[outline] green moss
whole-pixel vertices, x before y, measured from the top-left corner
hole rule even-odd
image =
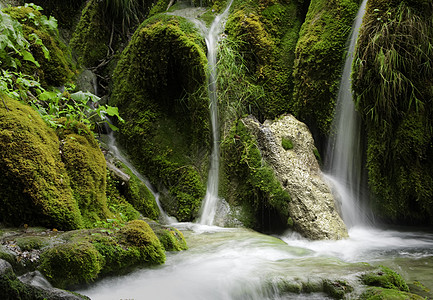
[[[350,293],[354,290],[352,286],[349,285],[346,281],[340,280],[330,281],[332,280],[324,280],[323,283],[323,288],[324,292],[330,296],[335,299],[344,299],[346,295],[346,294]]]
[[[410,293],[391,289],[379,288],[369,288],[369,289],[360,295],[359,299],[362,300],[386,300],[390,299],[397,300],[419,300],[426,299],[422,297],[415,294]]]
[[[48,243],[47,239],[39,236],[25,236],[16,239],[16,243],[19,248],[20,246],[21,251],[28,251],[34,249],[40,249],[47,245],[48,245]]]
[[[83,124],[79,123],[74,124],[66,122],[65,126],[58,130],[58,134],[61,140],[61,155],[67,171],[71,180],[70,182],[74,197],[78,204],[86,227],[91,227],[93,223],[100,220],[104,220],[112,216],[107,208],[106,199],[106,164],[104,156],[100,149],[98,144],[94,137],[92,132]]]
[[[322,135],[328,133],[332,121],[341,73],[341,67],[343,60],[345,47],[352,23],[357,11],[359,0],[318,0],[311,1],[305,21],[300,32],[300,37],[296,46],[296,57],[294,67],[294,112],[297,118],[308,124],[311,130],[320,132]]]
[[[154,230],[160,241],[166,251],[177,251],[186,250],[188,249],[187,244],[183,235],[180,231],[173,227],[165,227],[167,228],[162,228]]]
[[[165,257],[164,249],[158,238],[146,222],[139,220],[135,220],[118,227],[112,227],[108,229],[97,229],[73,231],[63,234],[59,240],[63,240],[63,243],[58,244],[46,251],[41,256],[41,262],[39,269],[54,286],[62,288],[82,283],[87,283],[105,275],[116,275],[123,274],[135,267],[140,266],[146,266],[165,263]]]
[[[68,243],[55,246],[45,252],[41,256],[41,262],[39,269],[54,286],[62,288],[84,282],[88,283],[96,279],[102,268],[103,261],[103,257],[91,243],[81,243],[77,242],[75,243]]]
[[[82,65],[89,67],[97,65],[98,61],[106,57],[108,53],[108,46],[110,39],[110,34],[111,30],[105,21],[102,13],[104,6],[104,2],[102,1],[92,0],[87,2],[87,4],[83,10],[80,20],[71,38],[70,45],[78,57],[78,62]]]
[[[40,83],[44,86],[61,86],[72,80],[75,74],[75,68],[73,64],[71,55],[68,49],[60,39],[57,31],[45,25],[42,19],[44,17],[40,12],[29,7],[12,7],[2,10],[9,14],[23,25],[23,30],[25,38],[30,42],[30,50],[36,60],[40,65],[39,67],[27,61],[22,61],[19,70],[26,74],[32,75],[36,74]],[[43,44],[49,52],[49,58],[46,57],[42,48],[30,35],[36,35],[40,38]]]
[[[282,140],[282,146],[285,150],[289,150],[293,149],[294,146],[293,145],[292,141],[290,139],[283,137]]]
[[[159,240],[155,234],[147,223],[141,220],[135,220],[126,224],[119,232],[120,235],[127,246],[137,249],[139,251],[141,263],[150,264],[161,264],[165,262],[165,254],[162,246]]]
[[[367,285],[380,287],[388,289],[392,289],[407,292],[409,292],[409,288],[403,278],[399,274],[392,270],[384,266],[379,266],[381,267],[377,270],[363,274],[361,277],[362,282]]]
[[[273,118],[291,110],[291,97],[293,86],[292,75],[295,47],[301,22],[298,7],[295,3],[288,3],[284,1],[270,1],[266,2],[258,1],[236,1],[233,5],[234,12],[229,16],[226,26],[226,31],[231,40],[237,40],[237,46],[235,50],[241,53],[245,66],[252,81],[263,86],[267,96],[256,100],[254,104],[249,102],[250,110],[258,119]]]
[[[242,205],[246,214],[241,221],[247,226],[260,230],[278,229],[285,228],[289,219],[287,204],[290,200],[290,196],[282,187],[280,183],[276,178],[273,169],[266,164],[262,159],[260,152],[253,137],[248,132],[243,123],[240,120],[231,130],[229,136],[226,137],[222,145],[224,189],[223,193],[226,200],[232,205]]]
[[[353,84],[356,97],[357,108],[362,113],[367,130],[367,163],[370,189],[373,195],[373,205],[378,216],[389,222],[412,224],[432,224],[433,177],[431,171],[433,166],[432,127],[432,110],[433,84],[425,79],[433,76],[433,62],[430,54],[433,44],[433,19],[433,6],[422,1],[375,1],[368,3],[364,24],[359,37],[359,45],[354,66]]]
[[[69,177],[60,156],[58,139],[54,131],[50,128],[46,124],[33,109],[3,95],[8,110],[4,105],[0,105],[0,171],[2,175],[0,179],[0,215],[3,221],[15,225],[19,225],[23,223],[61,229],[71,229],[78,228],[83,225],[81,216],[78,206],[73,197],[69,182]]]
[[[209,116],[207,94],[196,92],[206,90],[206,60],[203,41],[192,23],[178,17],[159,15],[143,23],[133,36],[130,43],[123,53],[114,74],[114,87],[111,101],[119,110],[126,122],[120,125],[121,138],[128,153],[135,158],[137,167],[154,183],[160,183],[159,190],[168,190],[168,195],[163,195],[162,199],[174,199],[174,214],[180,221],[190,221],[195,217],[204,194],[204,185],[202,177],[206,169],[201,165],[208,160],[202,153],[206,153],[209,146]]]

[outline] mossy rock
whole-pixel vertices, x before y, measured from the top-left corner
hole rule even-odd
[[[318,0],[311,2],[303,25],[300,31],[300,36],[296,46],[296,56],[293,73],[294,81],[294,112],[297,118],[309,125],[311,132],[317,132],[323,137],[329,132],[333,117],[341,74],[341,67],[344,60],[345,46],[360,0]]]
[[[151,228],[145,221],[135,220],[121,226],[104,229],[78,230],[64,233],[59,238],[62,242],[42,253],[40,266],[38,268],[54,286],[62,288],[69,287],[78,284],[91,282],[105,275],[118,275],[126,273],[135,267],[163,264],[166,258],[163,246]]]
[[[240,53],[242,57],[242,63],[247,71],[247,80],[263,86],[266,96],[256,99],[252,99],[245,104],[256,117],[262,121],[267,118],[272,119],[284,113],[291,111],[292,107],[292,98],[293,84],[292,73],[295,55],[295,49],[302,18],[300,12],[299,5],[293,1],[280,1],[234,1],[232,8],[233,12],[229,15],[225,30],[230,39],[234,41],[234,50]]]
[[[223,142],[221,148],[223,162],[223,166],[222,170],[223,174],[223,189],[222,194],[229,204],[242,207],[242,214],[236,217],[246,226],[260,231],[279,230],[286,228],[289,216],[287,214],[288,209],[287,204],[290,200],[290,196],[282,187],[275,175],[273,169],[264,162],[254,137],[248,131],[242,121],[238,121],[232,128],[229,134]]]
[[[31,225],[42,225],[48,227],[62,229],[73,229],[82,227],[83,223],[79,208],[74,198],[70,185],[69,177],[59,152],[59,142],[55,132],[48,126],[32,108],[2,95],[6,105],[0,105],[0,171],[2,175],[0,179],[0,217],[3,222],[15,225],[19,225],[25,223]]]
[[[208,100],[206,96],[206,58],[203,40],[194,25],[188,21],[174,16],[157,15],[142,24],[136,31],[129,44],[122,54],[114,74],[113,81],[114,86],[110,104],[118,106],[121,114],[126,122],[120,125],[120,140],[140,170],[161,191],[169,191],[160,198],[174,200],[174,215],[181,221],[192,221],[196,216],[205,192],[203,176],[206,176],[207,154],[209,147],[209,121]]]
[[[323,283],[323,288],[324,292],[330,296],[335,299],[344,299],[346,296],[346,294],[350,293],[354,290],[352,286],[347,283],[349,282],[342,280],[337,280],[333,281],[329,280],[324,280]]]
[[[93,67],[97,65],[98,61],[106,57],[109,49],[108,46],[110,39],[110,34],[111,28],[104,18],[103,14],[105,2],[96,0],[88,1],[83,11],[79,23],[78,23],[70,41],[70,45],[76,55],[77,55],[79,64],[88,67]]]
[[[105,158],[100,148],[91,131],[83,124],[66,122],[58,131],[58,135],[61,141],[60,149],[62,158],[71,181],[70,182],[74,197],[78,204],[86,227],[92,227],[95,222],[113,217],[107,207],[106,192],[106,165]]]
[[[70,82],[75,75],[75,68],[71,54],[65,44],[60,40],[58,32],[44,25],[43,18],[48,18],[38,11],[30,7],[20,7],[9,7],[3,11],[22,24],[24,36],[30,43],[30,51],[40,66],[37,66],[31,62],[22,60],[19,69],[23,73],[32,75],[36,74],[42,86],[61,86],[68,82]],[[34,38],[30,38],[30,35],[37,35],[49,52],[49,58],[46,57],[42,48]]]
[[[409,292],[409,288],[403,278],[397,273],[389,268],[384,266],[379,266],[381,267],[377,270],[363,274],[361,277],[362,282],[367,285],[380,287],[388,289],[392,289],[407,292]]]
[[[88,283],[96,279],[102,268],[103,262],[103,257],[91,243],[85,242],[75,242],[73,243],[69,243],[57,245],[43,253],[41,256],[41,262],[39,269],[44,275],[54,286],[62,288],[76,284],[85,282]]]
[[[433,94],[433,83],[425,79],[433,77],[432,56],[427,54],[433,46],[433,5],[424,1],[369,1],[364,19],[364,25],[360,31],[354,66],[353,89],[355,93],[357,109],[361,114],[365,123],[367,139],[367,163],[369,186],[372,193],[372,205],[377,216],[387,222],[402,224],[432,225],[433,212],[433,177],[431,171],[433,167],[433,136],[431,128],[433,108],[431,101]],[[409,38],[396,41],[401,35]],[[425,64],[425,68],[418,67]]]
[[[359,297],[360,300],[414,300],[419,300],[426,299],[418,295],[402,291],[391,289],[381,288],[377,287],[375,288],[370,288],[366,290],[368,291],[363,292]]]

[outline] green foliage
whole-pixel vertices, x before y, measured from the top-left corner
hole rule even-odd
[[[4,46],[9,55],[6,59],[2,59],[3,55],[0,50],[0,60],[3,61],[2,68],[12,68],[22,72],[33,76],[37,73],[38,81],[45,87],[50,85],[55,86],[60,86],[71,80],[74,75],[74,68],[69,51],[60,39],[57,29],[57,20],[51,16],[49,18],[41,13],[42,8],[32,4],[27,4],[24,6],[5,8],[2,13],[6,21],[7,29],[2,32],[0,39],[5,39],[6,43],[0,47]],[[15,52],[9,52],[14,47],[10,45],[15,42]],[[10,18],[3,14],[3,12],[9,14]]]
[[[300,37],[296,46],[296,56],[293,73],[294,79],[294,103],[293,110],[297,118],[308,124],[311,130],[326,135],[329,131],[332,121],[341,73],[341,66],[343,61],[346,42],[359,4],[357,0],[320,0],[311,2],[305,21],[300,32]]]
[[[286,150],[290,150],[294,148],[292,147],[294,147],[292,142],[291,139],[283,137],[282,140],[282,147]]]
[[[54,88],[47,90],[42,87],[40,83],[31,76],[11,71],[0,70],[0,91],[12,98],[18,100],[25,102],[32,106],[49,125],[54,128],[60,128],[65,126],[65,122],[59,118],[66,118],[68,125],[74,125],[78,123],[82,123],[93,129],[94,127],[104,123],[108,124],[114,131],[118,128],[108,121],[107,116],[116,116],[119,121],[123,121],[118,112],[118,108],[106,105],[98,105],[100,98],[88,92],[76,91],[78,92],[72,92],[75,88],[73,85],[67,86],[63,92]]]
[[[230,40],[236,40],[236,47],[231,48],[242,56],[241,62],[250,82],[263,87],[266,97],[256,97],[254,105],[249,104],[246,108],[261,120],[265,118],[273,118],[291,110],[291,97],[293,85],[291,76],[294,59],[294,52],[299,30],[301,23],[298,13],[297,4],[284,1],[270,1],[266,2],[258,1],[238,1],[233,4],[234,12],[229,16],[226,27],[226,31]]]
[[[281,186],[274,173],[273,169],[263,161],[254,139],[245,127],[245,126],[240,120],[232,129],[222,144],[224,181],[224,197],[231,205],[241,205],[246,212],[252,213],[252,216],[245,216],[243,221],[245,225],[259,230],[266,230],[286,227],[289,218],[287,204],[290,200],[290,196]]]
[[[370,188],[373,194],[373,205],[379,217],[392,222],[415,224],[431,224],[432,217],[433,179],[431,172],[433,165],[432,153],[433,153],[432,142],[433,136],[432,115],[433,84],[427,79],[433,77],[433,23],[432,19],[433,11],[432,5],[419,1],[381,1],[376,3],[369,3],[364,21],[364,28],[360,31],[359,44],[354,65],[353,82],[357,106],[366,122],[368,146],[367,151],[367,164]]]

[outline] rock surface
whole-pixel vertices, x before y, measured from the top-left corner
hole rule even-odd
[[[274,121],[265,121],[263,125],[253,117],[249,117],[242,120],[244,124],[255,137],[263,158],[274,170],[277,177],[283,187],[290,195],[292,199],[288,205],[289,213],[293,221],[293,229],[305,236],[312,239],[340,239],[348,236],[346,227],[336,210],[333,194],[321,175],[320,167],[314,154],[316,150],[312,136],[307,126],[290,115],[286,115]],[[282,139],[290,141],[293,147],[285,150],[282,145]]]

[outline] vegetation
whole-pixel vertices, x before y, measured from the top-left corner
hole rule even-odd
[[[120,132],[128,152],[135,160],[140,169],[153,182],[161,184],[159,190],[167,189],[168,193],[162,196],[163,203],[170,203],[165,209],[182,221],[192,221],[196,216],[205,192],[204,187],[204,179],[207,163],[206,156],[200,153],[206,153],[209,146],[209,124],[208,101],[200,91],[206,87],[206,61],[203,42],[195,27],[186,20],[171,16],[158,15],[143,23],[133,36],[129,45],[123,52],[113,77],[114,85],[111,103],[119,107],[119,110],[127,121],[120,125]]]
[[[433,94],[432,83],[427,79],[433,77],[433,41],[432,4],[425,1],[380,1],[369,4],[364,21],[365,25],[361,31],[354,69],[353,83],[356,96],[356,104],[363,116],[367,129],[367,163],[369,183],[373,196],[375,210],[379,216],[387,221],[414,224],[431,224],[433,214],[432,205],[433,191],[432,187],[433,179],[431,172],[433,166],[432,129],[432,104]]]
[[[327,136],[332,122],[341,73],[341,67],[345,51],[345,45],[360,1],[354,0],[320,0],[311,2],[305,21],[300,31],[295,53],[296,55],[293,74],[294,78],[294,98],[293,111],[296,117],[307,124],[316,138]]]
[[[240,120],[231,130],[229,135],[225,139],[222,145],[223,160],[224,188],[223,194],[226,200],[232,205],[242,207],[244,215],[237,217],[247,226],[259,230],[267,231],[285,228],[289,219],[287,204],[290,200],[290,195],[282,188],[273,171],[262,159],[254,139],[248,132],[243,123]]]
[[[235,1],[233,5],[233,11],[227,20],[226,31],[230,40],[236,42],[232,47],[232,51],[238,52],[243,59],[237,62],[243,64],[249,81],[253,84],[262,86],[266,96],[256,98],[254,103],[248,103],[247,109],[262,121],[267,118],[272,119],[291,110],[291,96],[293,87],[292,74],[295,47],[301,22],[297,3],[293,1],[289,2],[283,1]]]

